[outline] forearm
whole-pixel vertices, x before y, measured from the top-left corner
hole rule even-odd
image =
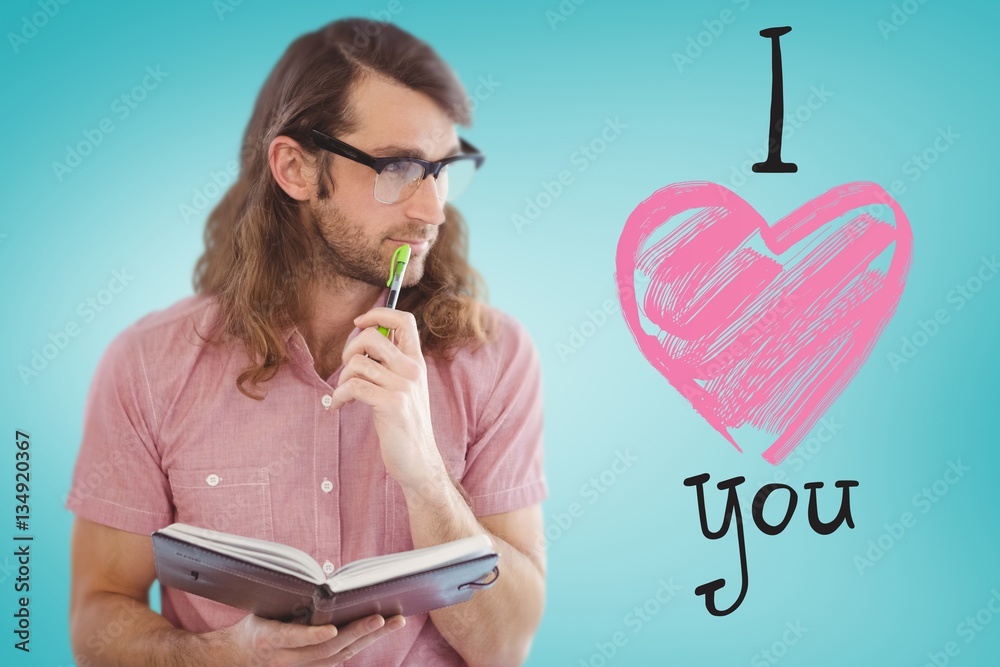
[[[520,665],[524,660],[541,619],[544,606],[544,578],[536,565],[525,555],[502,539],[486,530],[478,521],[453,481],[443,474],[438,474],[435,479],[425,482],[416,490],[405,490],[411,529],[415,549],[478,534],[489,534],[500,555],[499,563],[502,574],[493,586],[476,594],[467,603],[430,612],[431,618],[439,632],[471,666],[492,665]]]
[[[208,635],[201,635],[174,628],[171,623],[142,603],[125,595],[107,592],[91,594],[74,609],[71,620],[71,631],[75,663],[81,667],[177,667],[193,665],[229,665],[219,647]]]

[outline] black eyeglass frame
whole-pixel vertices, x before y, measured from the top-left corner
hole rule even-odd
[[[314,142],[318,147],[369,167],[379,174],[391,163],[403,161],[415,163],[422,166],[424,174],[421,180],[425,180],[429,174],[437,178],[442,167],[457,161],[469,159],[474,160],[476,171],[480,168],[485,159],[485,155],[464,139],[459,137],[460,154],[448,157],[435,162],[413,157],[392,157],[376,158],[340,140],[325,134],[319,130],[313,129],[311,135]]]

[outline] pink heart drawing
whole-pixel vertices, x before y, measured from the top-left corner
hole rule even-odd
[[[893,314],[901,296],[911,260],[912,233],[902,209],[881,186],[867,182],[846,183],[822,194],[771,226],[747,202],[723,186],[708,182],[681,182],[657,190],[631,213],[620,236],[616,256],[616,283],[624,317],[643,355],[717,431],[742,452],[737,440],[771,442],[761,455],[776,466],[796,447],[858,372]],[[893,244],[887,268],[878,267]],[[645,283],[640,299],[639,279]]]

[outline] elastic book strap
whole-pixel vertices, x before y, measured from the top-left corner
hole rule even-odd
[[[472,582],[460,585],[457,589],[462,590],[465,588],[486,589],[491,587],[496,582],[500,575],[498,566],[494,566],[492,572],[494,576],[489,581],[483,582]]]

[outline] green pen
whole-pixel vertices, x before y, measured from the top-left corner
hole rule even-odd
[[[393,254],[390,270],[389,278],[386,284],[390,289],[385,308],[395,309],[396,304],[399,292],[407,265],[410,258],[411,249],[409,244],[402,244]],[[378,331],[388,338],[390,330],[384,326],[379,326]]]

